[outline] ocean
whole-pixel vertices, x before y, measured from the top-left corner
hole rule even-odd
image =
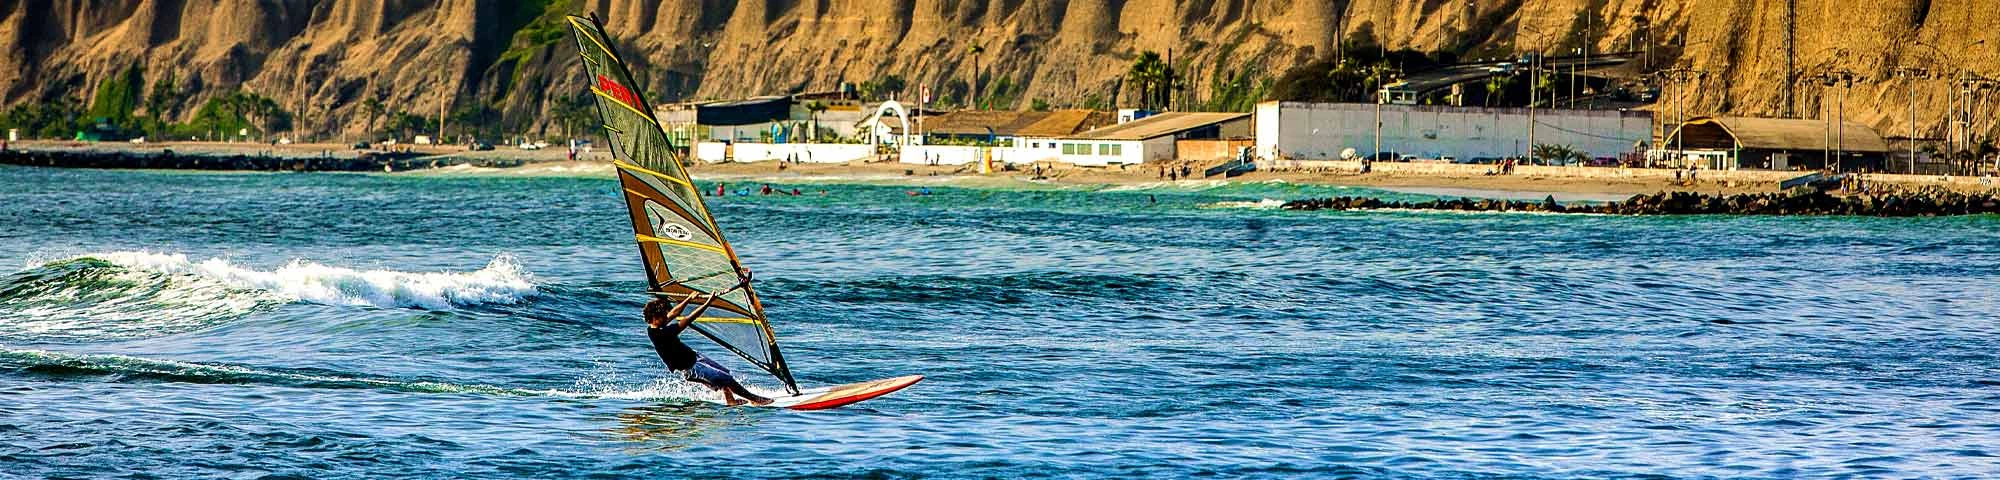
[[[1603,478],[2000,477],[2000,234],[2000,218],[1639,217],[1431,212],[1293,212],[1274,208],[1283,199],[1354,195],[1423,200],[1427,194],[1277,183],[1108,186],[962,183],[952,179],[724,179],[735,186],[768,182],[803,194],[708,199],[757,281],[789,364],[808,387],[919,373],[929,379],[902,392],[838,410],[811,412],[732,408],[663,370],[638,320],[644,280],[617,188],[607,171],[475,170],[387,174],[301,174],[67,170],[0,167],[0,478]],[[777,383],[716,348],[705,350],[766,391]]]

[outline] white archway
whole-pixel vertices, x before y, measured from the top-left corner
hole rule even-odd
[[[897,101],[891,100],[882,103],[874,114],[870,116],[866,122],[869,127],[873,143],[877,144],[888,143],[899,146],[914,144],[912,137],[913,132],[910,127],[909,116],[904,108]],[[896,138],[881,125],[880,118],[884,113],[894,113],[898,119],[903,133],[900,139]]]

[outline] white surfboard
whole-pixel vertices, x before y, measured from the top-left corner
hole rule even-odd
[[[774,397],[773,403],[763,406],[770,408],[784,408],[796,410],[811,410],[830,409],[852,404],[878,397],[905,388],[922,380],[923,375],[911,375],[842,385],[804,389],[797,395]]]

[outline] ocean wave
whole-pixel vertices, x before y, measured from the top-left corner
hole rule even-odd
[[[445,310],[460,306],[520,303],[538,291],[531,278],[508,256],[497,257],[481,270],[467,273],[416,273],[338,268],[300,260],[269,271],[246,268],[218,258],[195,262],[182,255],[144,252],[108,252],[31,263],[24,269],[0,278],[0,338],[36,341],[111,340],[154,337],[203,330],[276,306],[299,301],[332,305]]]
[[[482,269],[471,272],[405,272],[385,270],[359,270],[325,265],[306,260],[296,260],[268,272],[240,266],[220,257],[195,262],[180,254],[124,251],[84,255],[66,260],[95,259],[128,269],[211,281],[235,289],[260,291],[285,300],[335,305],[444,310],[459,306],[519,303],[538,292],[531,278],[509,255],[498,256]]]
[[[1258,201],[1223,201],[1210,203],[1199,205],[1200,208],[1217,209],[1242,209],[1265,210],[1276,209],[1282,207],[1286,201],[1283,200],[1266,198]]]
[[[284,302],[256,291],[237,288],[221,283],[161,272],[127,268],[102,259],[85,257],[39,264],[0,279],[0,338],[54,341],[123,339],[168,335],[205,329]]]

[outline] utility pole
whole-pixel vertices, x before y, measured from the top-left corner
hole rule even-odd
[[[1686,122],[1684,112],[1684,95],[1687,82],[1692,81],[1698,82],[1705,77],[1706,71],[1685,67],[1679,67],[1658,72],[1660,79],[1674,82],[1675,110],[1675,128],[1673,133],[1675,144],[1675,159],[1685,166],[1686,162],[1684,146],[1684,127]]]
[[[1908,96],[1909,130],[1909,135],[1907,139],[1908,147],[1908,158],[1907,163],[1909,167],[1906,173],[1915,174],[1915,165],[1917,157],[1917,132],[1915,100],[1915,88],[1913,79],[1926,75],[1926,70],[1920,67],[1900,67],[1895,70],[1897,75],[1905,80],[1905,88]]]
[[[1536,132],[1537,128],[1536,113],[1536,104],[1538,100],[1538,85],[1540,77],[1540,66],[1541,56],[1539,50],[1532,54],[1530,64],[1530,77],[1529,86],[1531,93],[1531,98],[1528,107],[1528,143],[1524,158],[1531,158],[1536,144]]]
[[[1856,73],[1845,69],[1829,69],[1815,77],[1825,88],[1838,87],[1842,92],[1836,100],[1836,117],[1828,120],[1829,127],[1827,135],[1834,138],[1829,141],[1833,150],[1833,156],[1827,159],[1825,166],[1830,172],[1838,173],[1840,169],[1839,160],[1845,156],[1844,147],[1844,101],[1845,95],[1855,80],[1860,79]],[[1822,99],[1822,109],[1826,108]]]
[[[1583,45],[1583,64],[1588,65],[1590,59],[1591,51],[1594,45],[1594,24],[1595,14],[1593,13],[1586,16],[1586,27]],[[1589,107],[1594,108],[1595,104],[1595,94],[1590,99]],[[1590,90],[1587,84],[1588,79],[1586,76],[1584,90]]]

